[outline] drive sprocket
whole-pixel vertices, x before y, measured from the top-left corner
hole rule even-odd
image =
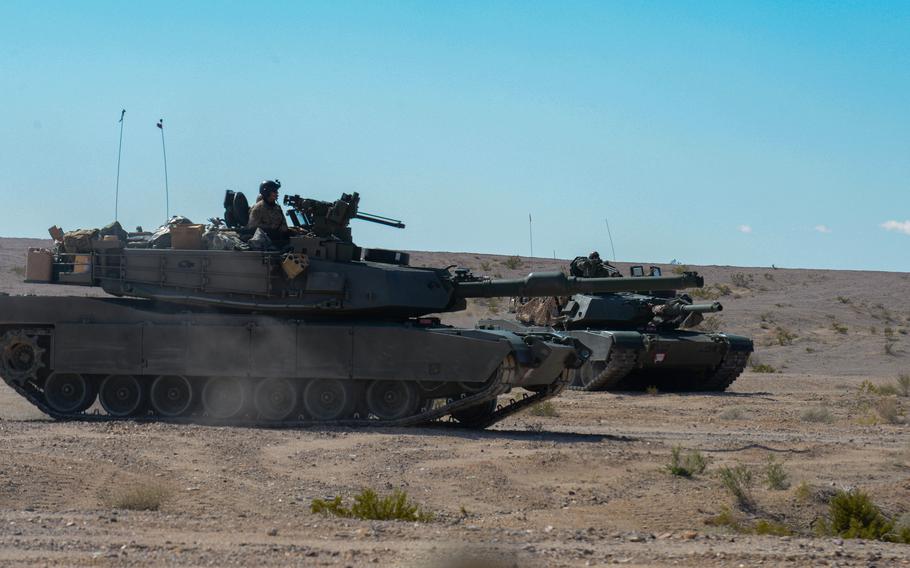
[[[36,377],[38,371],[42,368],[44,349],[40,347],[36,338],[25,333],[20,330],[6,332],[0,339],[0,376],[8,380],[16,381],[21,384],[28,380]]]

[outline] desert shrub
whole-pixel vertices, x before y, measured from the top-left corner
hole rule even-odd
[[[894,356],[898,356],[898,353],[896,352],[895,345],[892,341],[886,341],[883,348],[886,355]]]
[[[833,422],[834,418],[829,408],[822,406],[811,408],[802,412],[801,416],[801,420],[805,422],[828,423]]]
[[[528,413],[534,416],[545,417],[556,417],[560,415],[554,403],[550,400],[546,400],[535,404],[528,409]]]
[[[832,322],[832,329],[838,333],[843,334],[847,334],[848,332],[848,328],[846,325],[840,324],[835,321],[836,322]]]
[[[860,539],[887,540],[891,535],[894,527],[892,522],[885,517],[867,494],[859,490],[839,491],[829,500],[829,514],[827,519],[822,519],[819,524],[819,533],[826,535]]]
[[[873,408],[878,416],[887,423],[892,424],[901,424],[901,419],[899,406],[896,399],[889,397],[883,396],[873,402]]]
[[[858,387],[858,394],[862,396],[863,395],[875,395],[879,394],[879,388],[875,384],[868,380],[864,380]]]
[[[745,418],[745,413],[741,408],[737,407],[732,407],[722,411],[718,416],[720,419],[727,420],[740,420]]]
[[[487,261],[483,261],[481,264],[481,269],[485,272],[489,272],[492,268],[491,264]]]
[[[508,268],[513,270],[522,267],[523,263],[520,257],[516,256],[511,256],[507,258],[501,263]]]
[[[765,479],[768,488],[774,490],[784,490],[790,487],[789,477],[784,468],[782,463],[778,462],[773,456],[769,456],[765,470]]]
[[[433,515],[423,510],[417,505],[409,502],[407,493],[397,489],[391,495],[379,496],[373,489],[364,489],[361,493],[355,496],[353,505],[349,508],[344,507],[341,496],[337,496],[330,500],[314,499],[311,505],[311,511],[316,514],[323,514],[347,518],[354,518],[366,520],[399,520],[413,522],[428,522],[433,520]]]
[[[21,266],[16,266],[9,269],[12,273],[20,277],[24,277],[26,273],[26,268]]]
[[[702,454],[696,450],[691,451],[683,455],[681,447],[677,446],[671,449],[671,458],[669,463],[664,467],[673,475],[683,477],[690,477],[704,472],[707,464],[706,460]]]
[[[852,300],[848,297],[842,296],[837,296],[837,301],[844,304],[850,304]]]
[[[794,491],[794,496],[798,501],[808,502],[812,500],[813,496],[813,490],[810,484],[806,481],[802,480],[796,487]]]
[[[769,273],[764,273],[764,278],[769,281],[774,281],[775,279],[773,274]]]
[[[745,274],[737,272],[731,275],[731,282],[734,286],[742,288],[749,288],[751,284],[752,277]]]
[[[767,364],[759,363],[753,363],[750,367],[753,372],[758,373],[775,373],[778,371],[772,366]]]
[[[793,535],[793,531],[787,526],[777,522],[764,519],[760,519],[755,524],[751,532],[758,535],[787,536]]]
[[[151,483],[137,483],[116,489],[105,499],[112,508],[139,511],[143,510],[152,511],[157,511],[170,496],[170,490],[161,484]]]
[[[705,524],[712,526],[720,526],[729,528],[739,533],[763,535],[784,536],[789,536],[793,534],[792,530],[786,526],[777,522],[765,519],[760,519],[750,526],[743,520],[739,514],[728,507],[724,505],[718,514],[705,520]]]
[[[691,270],[689,266],[684,264],[680,264],[682,265],[677,265],[672,268],[672,272],[675,274],[680,275]]]
[[[751,470],[746,466],[741,464],[734,467],[723,467],[719,470],[719,474],[722,484],[735,499],[740,508],[746,510],[750,510],[754,508],[754,499],[752,495],[753,475]]]
[[[649,385],[646,389],[645,391],[647,395],[655,396],[659,394],[659,390],[656,386],[652,385]]]
[[[727,506],[723,506],[718,514],[705,520],[705,524],[712,526],[724,526],[732,529],[738,532],[745,532],[746,528],[743,524],[742,520],[738,514]]]
[[[896,388],[900,396],[905,397],[910,396],[910,374],[900,374],[897,379],[896,384]]]
[[[795,339],[799,336],[786,328],[780,326],[775,329],[775,339],[780,346],[788,345],[792,344]]]

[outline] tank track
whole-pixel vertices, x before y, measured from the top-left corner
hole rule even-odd
[[[707,392],[723,392],[733,383],[744,370],[748,362],[751,353],[747,351],[728,351],[721,363],[714,372],[706,376],[703,380],[696,382],[693,390]]]
[[[585,386],[575,385],[569,385],[569,390],[590,391],[599,391],[613,389],[621,386],[624,379],[634,370],[638,363],[638,350],[626,347],[615,347],[610,351],[610,356],[604,369],[592,382]],[[580,369],[575,371],[580,373]]]
[[[510,399],[507,404],[497,406],[490,414],[466,423],[460,423],[450,416],[455,412],[494,401],[511,390],[514,385],[505,381],[505,374],[501,365],[499,370],[481,391],[456,399],[451,399],[441,406],[429,406],[416,414],[395,420],[367,419],[360,418],[328,421],[308,420],[301,417],[280,421],[263,420],[255,418],[237,418],[218,420],[201,413],[195,415],[176,417],[164,417],[150,414],[127,417],[118,417],[94,412],[62,413],[50,407],[44,400],[44,395],[34,383],[27,381],[22,384],[15,381],[3,379],[8,385],[42,412],[59,421],[104,422],[122,421],[141,422],[153,422],[270,428],[300,428],[324,426],[341,427],[404,427],[435,424],[477,428],[485,428],[514,414],[532,405],[557,395],[564,389],[571,375],[565,371],[558,380],[538,392],[517,399]]]

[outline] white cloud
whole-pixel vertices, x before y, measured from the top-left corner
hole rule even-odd
[[[752,227],[744,224],[739,226],[738,229],[740,232],[748,234],[748,233],[752,233]]]
[[[827,226],[822,224],[814,226],[814,230],[820,233],[830,233],[833,231]]]
[[[890,220],[881,224],[881,227],[885,229],[885,230],[898,232],[910,235],[910,220],[904,221],[902,222],[894,220]]]

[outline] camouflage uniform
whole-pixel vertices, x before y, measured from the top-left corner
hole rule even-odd
[[[283,211],[280,205],[276,204],[270,204],[263,200],[261,196],[250,210],[248,228],[261,228],[268,233],[275,234],[285,234],[289,231],[286,219]]]

